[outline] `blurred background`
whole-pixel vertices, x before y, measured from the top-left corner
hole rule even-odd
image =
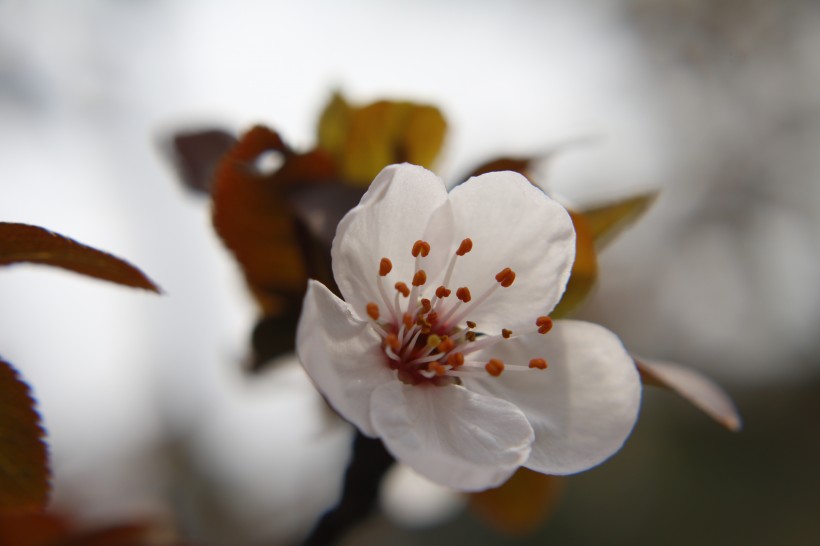
[[[273,126],[296,147],[312,146],[318,114],[335,89],[357,103],[391,97],[435,104],[450,124],[437,172],[451,183],[491,156],[540,154],[579,137],[587,143],[568,148],[543,165],[535,182],[571,206],[589,206],[651,190],[662,192],[650,212],[603,253],[599,286],[578,315],[610,327],[637,354],[691,365],[721,382],[734,398],[746,423],[742,433],[729,434],[672,394],[647,389],[639,424],[623,451],[605,465],[565,481],[563,500],[537,536],[512,538],[493,532],[454,499],[422,501],[439,509],[413,512],[413,488],[349,537],[348,544],[814,544],[820,536],[820,351],[820,4],[811,0],[431,1],[412,2],[88,0],[0,0],[0,220],[40,225],[132,261],[163,287],[161,298],[46,268],[20,266],[0,271],[0,352],[32,383],[48,429],[55,475],[54,507],[89,525],[150,518],[203,545],[294,543],[337,500],[352,431],[329,416],[294,361],[249,378],[241,373],[255,312],[237,267],[212,231],[208,202],[184,190],[160,146],[179,130],[217,126],[240,131],[259,121]]]

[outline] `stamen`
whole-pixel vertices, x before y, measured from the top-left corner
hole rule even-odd
[[[490,361],[485,365],[485,369],[491,376],[496,377],[500,376],[503,371],[505,367],[504,363],[500,360],[496,359],[490,359]]]
[[[412,285],[415,287],[421,286],[425,284],[427,280],[427,277],[425,271],[420,269],[415,274],[413,278]]]
[[[507,287],[511,286],[515,279],[515,272],[508,267],[499,272],[495,277],[496,281],[503,287]]]
[[[386,345],[391,348],[395,351],[399,351],[401,345],[397,336],[391,333],[386,336],[384,341]]]
[[[546,360],[542,358],[535,358],[530,360],[529,364],[529,368],[544,370],[548,367]]]
[[[502,336],[504,339],[508,339],[511,337],[512,333],[512,331],[507,329],[502,329]]]
[[[399,362],[401,361],[401,358],[393,351],[392,347],[388,345],[384,347],[385,353],[390,359]]]
[[[446,369],[438,362],[432,362],[428,364],[428,370],[433,371],[439,376],[445,375],[446,371]]]
[[[417,240],[413,245],[411,253],[413,257],[418,257],[420,254],[422,257],[426,257],[429,254],[431,246],[425,241],[421,240]]]
[[[458,299],[465,303],[469,302],[471,300],[471,296],[469,288],[465,287],[461,287],[456,290],[456,295]]]
[[[413,317],[408,313],[404,313],[402,317],[402,321],[407,330],[409,331],[414,325]]]
[[[380,276],[385,276],[391,272],[392,268],[392,262],[388,258],[384,257],[380,260],[379,273]]]
[[[466,321],[466,324],[468,328],[472,329],[476,328],[477,324],[475,322],[471,321],[467,320],[469,321]]]
[[[433,348],[434,348],[440,344],[442,340],[439,336],[436,335],[432,335],[428,337],[427,342],[427,347],[432,349]]]
[[[424,314],[429,313],[431,309],[431,304],[430,300],[426,298],[422,298],[420,301],[423,315]]]
[[[447,353],[455,348],[455,343],[450,337],[444,336],[441,341],[437,346],[437,350],[441,353]]]
[[[538,332],[541,334],[545,334],[549,332],[553,327],[553,323],[552,319],[548,316],[541,316],[536,319],[535,323],[538,328]]]
[[[373,302],[371,302],[366,305],[366,311],[368,315],[372,320],[376,321],[380,318],[380,313],[378,305]]]
[[[451,258],[447,267],[445,275],[442,284],[443,288],[449,285],[455,266],[458,257],[463,256],[471,250],[473,245],[471,239],[465,238],[460,244],[455,254]],[[445,288],[446,292],[443,297],[450,295],[450,290]],[[432,303],[437,304],[438,302],[440,298],[436,298],[436,300]],[[435,307],[438,308],[438,305]]]
[[[440,286],[436,289],[435,294],[437,298],[442,299],[447,297],[451,294],[451,290],[446,288],[445,286]]]
[[[476,333],[472,331],[468,331],[465,336],[469,342],[475,342],[477,337]]]
[[[410,294],[410,290],[404,282],[399,281],[394,286],[397,291],[401,293],[404,297],[408,297]]]
[[[447,356],[447,361],[446,361],[449,366],[454,369],[463,366],[464,362],[464,357],[462,353],[456,352],[457,353],[452,353]]]
[[[465,238],[460,244],[456,252],[457,256],[463,256],[472,250],[473,244],[470,238]]]

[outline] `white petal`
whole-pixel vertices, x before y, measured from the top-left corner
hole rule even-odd
[[[726,392],[712,380],[695,370],[681,366],[663,362],[651,361],[642,358],[634,360],[640,372],[652,382],[674,391],[731,431],[738,431],[742,426],[741,418],[733,402]]]
[[[495,282],[495,275],[508,266],[517,274],[513,286],[498,289],[489,299],[466,318],[478,323],[480,332],[496,334],[504,327],[515,331],[524,328],[533,329],[535,318],[552,310],[564,291],[574,259],[575,233],[571,219],[565,209],[527,181],[522,175],[512,172],[494,172],[475,177],[450,192],[456,228],[455,238],[456,244],[468,236],[473,242],[473,250],[458,260],[451,288],[467,286],[475,299]]]
[[[599,464],[619,450],[633,428],[639,408],[641,395],[640,380],[632,359],[616,336],[604,328],[585,321],[556,321],[551,332],[545,335],[532,334],[500,343],[487,351],[508,364],[528,364],[531,358],[545,358],[549,364],[547,370],[506,371],[499,377],[482,377],[463,382],[467,388],[506,399],[516,404],[525,412],[536,434],[531,455],[525,466],[546,474],[566,474],[578,472]]]
[[[411,285],[415,269],[415,258],[410,254],[416,240],[428,240],[432,247],[430,255],[422,260],[424,269],[440,270],[449,250],[452,220],[444,184],[435,174],[421,167],[407,164],[389,166],[379,174],[363,197],[361,203],[347,214],[338,225],[331,252],[334,277],[345,299],[360,317],[369,302],[381,303],[377,287],[380,258],[386,257],[393,263],[393,270],[386,279],[390,298],[394,293],[392,287],[399,280]]]
[[[375,391],[371,397],[373,423],[389,451],[400,461],[411,467],[420,474],[442,485],[465,491],[481,490],[501,484],[527,459],[533,437],[532,429],[522,411],[506,401],[473,393],[460,386],[410,386],[397,382],[385,384]]]
[[[369,324],[356,319],[347,304],[339,299],[323,285],[310,280],[297,332],[297,354],[303,366],[318,389],[341,415],[359,428],[365,435],[376,436],[370,417],[370,397],[374,389],[389,381],[395,381],[393,373],[386,364],[386,358],[380,346],[380,338]]]

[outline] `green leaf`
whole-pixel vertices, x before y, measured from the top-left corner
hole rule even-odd
[[[121,259],[40,227],[24,224],[0,222],[0,266],[21,263],[32,263],[48,265],[65,269],[96,278],[127,286],[145,289],[158,293],[160,289],[136,267]]]
[[[9,364],[0,359],[0,512],[14,512],[42,510],[47,502],[50,488],[47,448],[43,441],[44,432],[28,387]]]

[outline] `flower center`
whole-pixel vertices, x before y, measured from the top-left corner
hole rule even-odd
[[[393,268],[391,261],[384,256],[379,263],[377,282],[381,303],[369,302],[364,310],[382,339],[381,345],[389,367],[397,371],[398,379],[407,384],[441,386],[460,383],[461,377],[485,373],[497,378],[506,370],[547,369],[547,361],[542,358],[532,358],[527,365],[514,363],[508,364],[498,359],[479,360],[474,353],[514,337],[512,330],[503,329],[500,335],[485,335],[477,331],[478,325],[467,318],[492,297],[496,297],[498,288],[509,288],[515,280],[517,274],[508,266],[495,275],[494,282],[488,279],[489,287],[475,298],[467,285],[451,289],[449,285],[458,260],[472,250],[473,241],[466,237],[449,260],[442,284],[434,288],[428,285],[428,275],[421,265],[432,249],[428,242],[419,240],[414,243],[411,253],[415,260],[415,270],[409,286],[399,279],[393,286],[393,298],[389,297],[390,290],[387,279]],[[538,316],[533,331],[545,334],[553,327],[549,316]]]

